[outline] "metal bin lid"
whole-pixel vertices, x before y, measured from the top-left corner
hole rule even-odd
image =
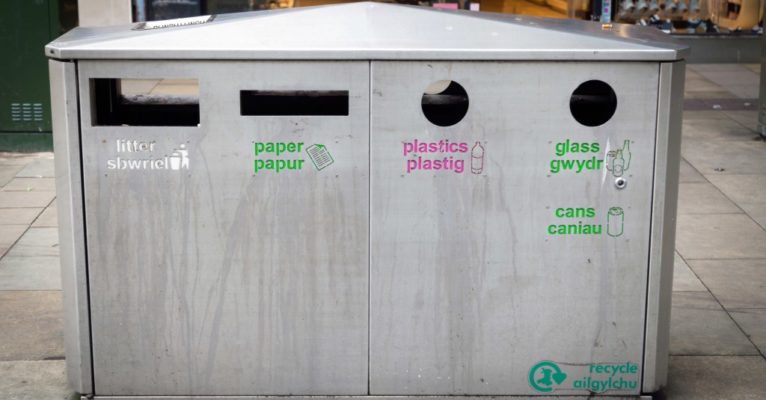
[[[47,45],[45,50],[48,57],[58,59],[119,59],[164,60],[181,59],[211,60],[218,59],[241,60],[487,60],[616,61],[671,61],[684,59],[689,49],[655,28],[621,24],[607,24],[568,19],[556,19],[467,11],[442,10],[425,7],[366,2],[323,6],[227,14],[98,28],[78,27]]]

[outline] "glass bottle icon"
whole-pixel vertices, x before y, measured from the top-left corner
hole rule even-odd
[[[631,157],[630,146],[630,140],[625,140],[623,146],[621,150],[622,156],[624,160],[624,165],[623,169],[628,170],[630,166]]]
[[[612,158],[612,166],[611,171],[615,177],[621,177],[626,169],[624,156],[621,150],[617,150],[615,157]]]
[[[474,174],[480,174],[483,172],[484,158],[484,151],[485,151],[483,147],[478,140],[473,147],[471,151],[471,172]]]

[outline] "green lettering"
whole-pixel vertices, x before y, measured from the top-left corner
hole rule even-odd
[[[604,366],[599,364],[600,365],[596,365],[596,372],[599,373],[604,373],[605,371],[605,370]]]
[[[283,142],[280,142],[276,143],[276,156],[278,156],[282,153],[285,152],[287,145]]]
[[[282,159],[278,159],[274,161],[276,165],[275,169],[276,173],[278,173],[283,169],[285,169],[286,164],[286,160]]]
[[[559,165],[559,161],[561,160],[557,160],[553,159],[555,160],[551,160],[550,167],[550,172],[553,173],[558,173],[560,169]]]

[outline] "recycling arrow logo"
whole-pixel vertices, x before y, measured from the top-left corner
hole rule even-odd
[[[547,393],[555,390],[556,386],[561,385],[567,378],[567,374],[563,372],[557,364],[551,361],[543,361],[536,364],[530,369],[529,376],[529,382],[532,388],[539,392]]]

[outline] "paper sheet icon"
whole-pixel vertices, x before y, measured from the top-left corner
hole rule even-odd
[[[330,165],[333,164],[334,160],[325,146],[321,144],[315,144],[308,147],[306,150],[310,158],[317,170],[321,170]]]

